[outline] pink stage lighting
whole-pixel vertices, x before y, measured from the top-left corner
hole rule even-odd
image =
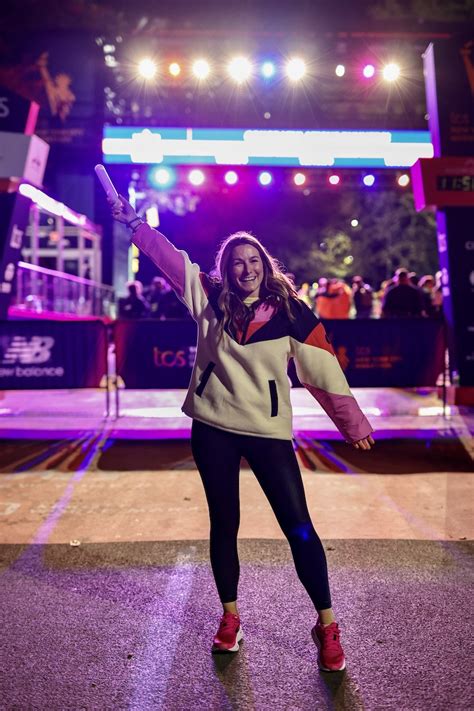
[[[372,64],[368,64],[364,66],[363,71],[363,76],[368,79],[373,77],[375,73],[375,68]]]
[[[197,169],[192,169],[188,175],[188,179],[191,184],[195,186],[199,186],[203,184],[205,179],[204,173],[201,170]]]
[[[304,173],[299,172],[295,174],[293,178],[295,185],[299,186],[303,185],[306,181],[306,177]]]
[[[374,185],[375,181],[375,176],[370,174],[363,176],[363,182],[365,186],[370,187]]]
[[[331,185],[338,185],[340,182],[340,176],[335,174],[331,174],[333,175],[330,175],[328,180]]]
[[[399,176],[398,181],[399,186],[404,187],[408,186],[410,179],[408,174],[403,174]]]
[[[238,176],[236,172],[232,170],[228,171],[227,171],[224,177],[225,181],[228,185],[235,185],[238,181]]]

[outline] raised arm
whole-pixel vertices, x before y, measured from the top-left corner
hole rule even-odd
[[[120,205],[114,204],[112,200],[108,200],[111,207],[114,219],[126,225],[132,232],[132,242],[145,254],[150,258],[175,291],[177,295],[185,304],[193,316],[197,318],[207,303],[207,296],[202,284],[199,266],[191,262],[186,252],[178,249],[160,232],[152,228],[141,219],[127,200],[120,195]]]

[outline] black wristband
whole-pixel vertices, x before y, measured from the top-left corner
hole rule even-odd
[[[134,229],[132,226],[134,222],[139,221],[137,222],[142,223],[142,221],[140,217],[137,216],[130,221],[126,223],[126,226],[130,228]]]

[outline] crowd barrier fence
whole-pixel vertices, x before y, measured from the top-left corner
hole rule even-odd
[[[433,387],[437,385],[441,376],[443,387],[443,400],[445,400],[446,379],[445,364],[446,340],[443,320],[427,319],[358,319],[354,320],[327,320],[323,323],[351,387]],[[196,351],[196,325],[192,320],[160,321],[144,320],[120,320],[114,323],[114,337],[116,356],[116,371],[126,389],[146,389],[188,388]],[[292,361],[288,372],[294,386],[300,386]]]
[[[191,320],[174,320],[160,321],[144,319],[140,320],[118,320],[108,327],[101,321],[53,321],[41,320],[0,322],[0,390],[96,388],[105,386],[106,414],[110,416],[110,390],[113,382],[115,393],[115,416],[120,416],[119,387],[130,389],[184,389],[188,386],[196,354],[196,324]],[[374,319],[324,321],[325,327],[340,363],[351,387],[396,387],[400,388],[433,387],[442,382],[444,404],[446,400],[446,340],[444,324],[441,320],[420,319],[375,320]],[[112,340],[115,346],[116,374],[110,375],[108,362],[108,345]],[[289,374],[294,387],[300,386],[293,363],[290,361]]]

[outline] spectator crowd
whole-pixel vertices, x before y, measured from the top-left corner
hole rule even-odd
[[[119,299],[119,318],[154,318],[160,320],[189,318],[188,310],[178,298],[169,283],[163,277],[155,276],[148,288],[144,289],[142,282],[137,280],[126,283],[128,293],[126,297]]]
[[[299,297],[322,319],[374,318],[402,318],[413,317],[436,318],[442,316],[442,299],[441,274],[418,276],[404,268],[398,268],[391,279],[382,282],[377,291],[359,275],[352,277],[350,284],[339,278],[321,278],[312,284],[304,283],[298,291]]]
[[[311,284],[303,283],[298,291],[298,296],[322,319],[374,318],[404,318],[411,317],[438,318],[442,316],[442,303],[441,274],[418,276],[404,268],[398,268],[391,279],[382,282],[377,291],[359,275],[352,277],[350,284],[342,279],[321,277]],[[188,312],[164,277],[155,276],[147,290],[139,280],[127,282],[128,295],[119,300],[119,317],[124,318],[154,318],[160,320],[189,318]]]

